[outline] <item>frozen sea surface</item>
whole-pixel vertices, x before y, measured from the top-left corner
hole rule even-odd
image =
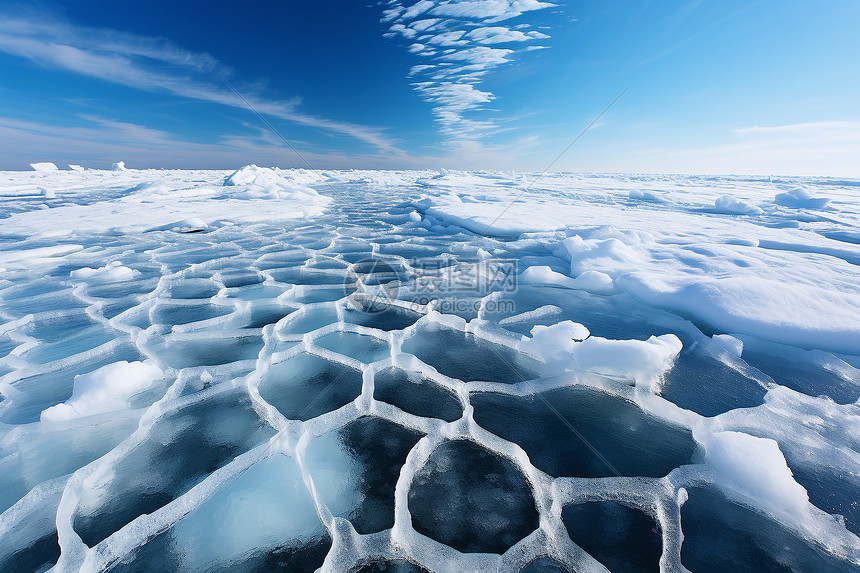
[[[252,167],[231,171],[60,171],[0,172],[0,571],[525,571],[859,571],[860,556],[860,181],[824,179],[550,174],[528,188],[535,174],[500,173],[277,170]]]

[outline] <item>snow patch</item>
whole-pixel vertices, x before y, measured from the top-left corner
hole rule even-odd
[[[734,431],[712,433],[699,439],[706,451],[706,461],[720,476],[723,483],[753,499],[757,504],[763,506],[775,514],[790,513],[804,515],[809,513],[809,503],[807,491],[793,479],[793,475],[776,441],[772,439],[757,437]]]
[[[114,261],[104,266],[95,269],[87,267],[71,271],[69,277],[94,284],[101,284],[127,281],[132,280],[141,274],[139,271],[123,266],[120,261]]]
[[[593,270],[588,270],[580,274],[574,279],[552,270],[549,266],[539,266],[527,267],[520,275],[520,281],[525,284],[555,286],[573,289],[578,289],[599,294],[608,294],[614,291],[612,278],[602,272]]]
[[[162,372],[153,362],[134,362],[120,361],[102,367],[92,372],[75,376],[73,394],[66,402],[48,408],[41,413],[41,421],[46,422],[59,422],[92,415],[126,409],[130,407],[130,399],[140,393],[153,387],[156,381],[163,376]]]
[[[39,162],[30,164],[31,168],[35,171],[43,173],[48,173],[53,172],[58,170],[58,167],[54,163],[50,162]]]

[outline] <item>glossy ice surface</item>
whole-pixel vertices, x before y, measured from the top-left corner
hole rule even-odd
[[[853,181],[721,177],[548,175],[521,195],[534,176],[506,173],[284,171],[246,168],[238,173],[171,171],[0,173],[0,560],[0,571],[431,571],[847,571],[860,565],[860,371],[859,182]]]

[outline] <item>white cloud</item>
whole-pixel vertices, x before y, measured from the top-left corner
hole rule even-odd
[[[50,68],[56,68],[145,91],[169,94],[248,110],[247,105],[222,81],[232,72],[209,55],[186,51],[164,40],[69,25],[45,19],[37,21],[0,15],[0,51],[27,59]],[[386,152],[402,153],[380,129],[318,117],[296,111],[299,99],[273,100],[249,93],[244,96],[259,112],[304,125],[354,137]]]
[[[733,131],[739,136],[749,136],[783,138],[796,138],[800,137],[806,140],[823,138],[828,140],[841,139],[856,140],[860,139],[860,122],[840,121],[831,121],[829,122],[813,122],[774,126],[757,126],[737,128]]]
[[[408,28],[402,24],[398,23],[390,26],[390,34],[386,34],[386,36],[393,36],[397,34],[401,34],[404,38],[411,39],[417,37],[417,33],[413,28]]]
[[[501,27],[484,27],[477,28],[467,33],[467,37],[476,41],[482,44],[492,44],[527,41],[535,39],[545,39],[550,37],[542,33],[535,31],[524,33],[520,31]]]
[[[679,149],[675,148],[639,149],[633,148],[612,154],[596,148],[593,157],[584,152],[579,159],[573,158],[564,164],[566,169],[586,169],[596,171],[656,172],[671,173],[766,175],[812,175],[860,178],[860,121],[832,121],[828,122],[809,122],[783,125],[740,127],[729,132],[726,143],[707,147]]]
[[[468,42],[459,40],[464,35],[465,31],[450,31],[438,34],[434,36],[430,36],[426,41],[427,43],[442,46],[463,46],[468,44]]]
[[[436,66],[432,65],[415,65],[410,68],[408,75],[410,77],[421,72],[436,68]]]
[[[496,22],[506,20],[520,15],[524,12],[555,6],[551,3],[534,0],[522,0],[518,1],[504,0],[448,0],[442,2],[431,11],[432,15],[480,19]]]
[[[480,66],[480,69],[485,69],[499,65],[508,61],[507,56],[513,53],[513,50],[505,49],[491,48],[480,46],[453,52],[443,56],[444,59],[454,61],[461,61]]]
[[[451,138],[454,146],[462,148],[457,142],[464,139],[474,139],[498,129],[495,121],[486,118],[480,119],[471,116],[486,111],[484,105],[495,99],[492,93],[476,87],[491,70],[508,62],[512,54],[542,47],[532,45],[507,49],[488,47],[493,44],[525,43],[548,38],[546,34],[531,29],[527,23],[508,26],[488,25],[517,17],[524,12],[546,8],[555,4],[534,0],[446,0],[440,1],[422,0],[408,7],[404,6],[403,0],[389,0],[389,8],[383,12],[382,22],[392,22],[389,34],[396,33],[411,42],[407,50],[425,59],[425,63],[412,66],[408,75],[420,79],[413,85],[422,98],[434,105],[433,113],[442,132]],[[428,46],[446,48],[440,53]],[[416,33],[426,33],[416,38]]]
[[[440,19],[425,19],[421,20],[417,20],[410,23],[409,27],[414,30],[420,32],[424,31],[428,31],[436,28],[436,25],[443,21]]]
[[[402,13],[402,18],[407,19],[412,19],[424,13],[435,5],[432,0],[420,0],[408,8]]]

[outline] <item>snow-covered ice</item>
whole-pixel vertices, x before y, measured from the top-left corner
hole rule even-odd
[[[387,569],[414,571],[860,571],[860,181],[812,178],[546,174],[439,171],[309,171],[247,166],[235,171],[134,170],[118,162],[112,171],[33,164],[33,171],[0,174],[0,571],[377,571]]]

